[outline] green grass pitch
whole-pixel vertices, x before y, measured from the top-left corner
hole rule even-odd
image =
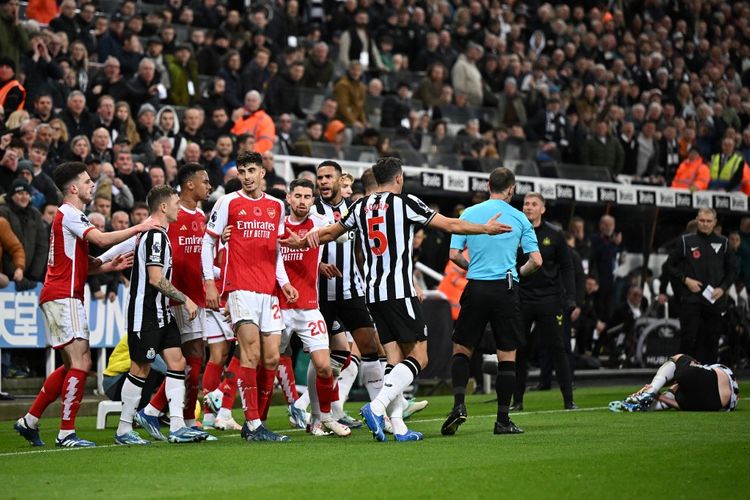
[[[441,437],[439,428],[452,403],[450,397],[431,397],[429,407],[409,420],[409,426],[425,434],[425,441],[407,443],[374,443],[368,430],[354,431],[349,438],[315,438],[300,431],[291,431],[292,443],[246,443],[235,433],[216,432],[218,442],[177,445],[158,443],[145,447],[121,448],[112,444],[114,417],[105,431],[95,431],[93,417],[78,419],[78,434],[101,445],[97,449],[59,450],[53,447],[58,415],[48,414],[41,429],[46,448],[32,448],[12,430],[12,422],[0,422],[0,498],[242,498],[430,498],[717,498],[750,498],[750,401],[744,399],[734,413],[676,413],[614,414],[605,409],[607,403],[632,391],[633,387],[582,388],[575,392],[580,411],[563,411],[558,391],[528,393],[525,403],[526,411],[511,417],[527,433],[513,436],[492,435],[495,407],[491,394],[467,397],[469,419],[454,437]],[[272,407],[269,428],[288,430],[284,407]],[[348,404],[348,411],[355,415],[359,404]]]

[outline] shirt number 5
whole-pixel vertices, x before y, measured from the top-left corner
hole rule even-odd
[[[375,227],[385,222],[384,216],[379,216],[368,219],[368,239],[373,240],[371,247],[372,252],[377,256],[381,256],[386,252],[388,244],[386,234]]]

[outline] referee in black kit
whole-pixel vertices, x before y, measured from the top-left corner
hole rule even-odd
[[[528,192],[524,199],[523,211],[534,229],[544,262],[540,271],[531,276],[522,278],[520,284],[521,307],[524,342],[518,353],[516,368],[516,385],[512,409],[520,412],[523,408],[523,399],[528,371],[528,357],[531,345],[531,335],[532,325],[537,344],[541,349],[545,349],[551,354],[563,398],[565,409],[578,409],[573,401],[572,378],[566,350],[564,345],[563,314],[569,314],[575,307],[575,276],[569,249],[562,231],[542,220],[545,209],[545,200],[541,194],[534,192]],[[523,262],[523,256],[519,255],[519,262]]]
[[[494,427],[494,434],[518,434],[524,432],[510,420],[508,414],[511,397],[515,386],[516,370],[515,364],[516,350],[521,344],[521,317],[518,288],[518,275],[527,276],[542,266],[542,259],[533,227],[525,215],[509,204],[515,189],[515,176],[509,169],[501,167],[494,170],[489,177],[490,199],[466,209],[460,218],[472,222],[486,220],[491,214],[502,213],[500,220],[513,228],[511,232],[498,235],[453,236],[451,242],[450,259],[460,267],[467,270],[468,281],[460,300],[461,308],[453,334],[452,382],[454,395],[454,407],[441,429],[442,435],[453,435],[466,419],[465,392],[470,373],[470,359],[489,321],[496,341],[498,361],[496,388],[498,400],[497,420]],[[517,272],[517,254],[519,246],[524,254],[530,255],[528,260]],[[461,253],[467,246],[469,253],[468,263]]]

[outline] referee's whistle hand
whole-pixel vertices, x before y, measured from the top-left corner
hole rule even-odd
[[[502,223],[497,220],[503,213],[498,213],[490,219],[485,225],[487,230],[487,234],[491,234],[491,235],[507,233],[512,231],[512,227],[506,224]]]

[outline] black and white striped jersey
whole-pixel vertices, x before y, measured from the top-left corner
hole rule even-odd
[[[172,254],[170,242],[166,231],[162,229],[152,229],[139,235],[136,245],[131,277],[129,305],[128,310],[128,333],[156,329],[166,326],[172,318],[169,306],[170,299],[149,283],[148,274],[148,267],[157,266],[162,268],[162,274],[167,280],[171,280],[172,268]]]
[[[347,300],[364,296],[364,292],[362,280],[356,261],[355,252],[355,242],[353,237],[344,243],[330,242],[324,245],[321,258],[321,262],[334,265],[341,271],[343,277],[329,279],[321,278],[319,285],[319,301],[336,301]],[[338,205],[331,205],[318,198],[313,209],[324,218],[326,225],[335,224],[348,213],[347,200],[342,200]]]
[[[437,213],[413,195],[397,194],[386,192],[380,192],[358,200],[339,222],[347,229],[357,229],[361,234],[360,243],[365,259],[365,277],[366,297],[368,303],[411,297],[416,295],[413,283],[413,238],[415,230],[427,225]]]

